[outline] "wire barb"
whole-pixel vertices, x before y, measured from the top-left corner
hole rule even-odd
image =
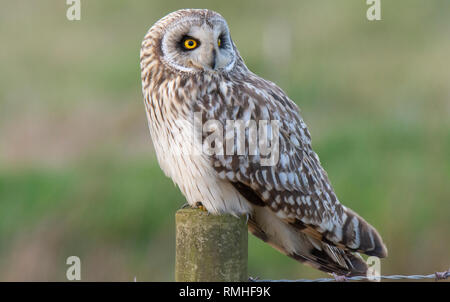
[[[444,272],[436,272],[435,275],[435,281],[444,280],[450,277],[450,267],[449,270],[448,270]]]
[[[344,275],[338,275],[334,273],[333,274],[334,278],[336,282],[345,282],[347,281],[347,277]]]

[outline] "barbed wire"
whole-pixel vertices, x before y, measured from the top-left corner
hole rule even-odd
[[[262,280],[255,278],[250,277],[248,281],[255,282],[334,282],[357,281],[376,281],[384,279],[387,280],[419,280],[434,279],[435,281],[444,280],[450,278],[450,269],[443,272],[436,272],[432,274],[424,275],[392,275],[370,276],[371,277],[363,276],[356,276],[350,277],[339,275],[334,274],[334,278],[303,279],[289,280],[290,279],[270,280]]]

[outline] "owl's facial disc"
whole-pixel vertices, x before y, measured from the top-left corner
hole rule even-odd
[[[226,23],[219,19],[205,21],[201,19],[187,20],[182,19],[167,30],[161,42],[164,61],[172,67],[180,71],[191,72],[197,72],[206,71],[213,72],[228,71],[234,66],[235,60],[235,54],[233,46]]]

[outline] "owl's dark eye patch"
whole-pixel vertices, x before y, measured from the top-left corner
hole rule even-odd
[[[180,48],[185,51],[190,51],[195,49],[200,46],[200,41],[190,36],[185,35],[180,41],[179,44]]]
[[[219,48],[223,48],[227,47],[227,42],[228,44],[227,38],[225,33],[223,33],[219,36],[218,40],[218,44]]]

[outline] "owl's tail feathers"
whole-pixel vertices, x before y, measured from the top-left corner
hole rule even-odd
[[[387,257],[387,249],[381,237],[374,227],[373,227],[360,216],[350,209],[346,208],[345,211],[346,217],[342,226],[342,235],[341,240],[338,245],[341,244],[350,250],[360,252],[372,256],[376,256],[380,258]]]
[[[249,231],[254,235],[269,244],[283,253],[301,262],[328,273],[335,273],[339,275],[353,276],[358,275],[366,275],[368,267],[364,260],[358,255],[321,241],[304,233],[300,232],[294,227],[286,223],[275,215],[269,208],[265,207],[254,206],[254,211],[248,222]]]

